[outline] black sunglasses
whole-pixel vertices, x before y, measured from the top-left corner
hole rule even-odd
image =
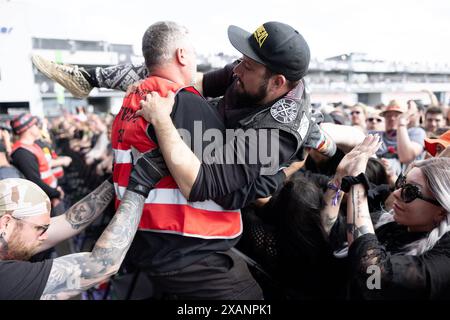
[[[406,178],[407,177],[402,174],[400,174],[396,182],[395,183],[395,189],[401,189],[401,196],[402,200],[406,203],[409,203],[413,201],[418,198],[425,201],[433,204],[437,206],[441,206],[439,202],[437,200],[423,196],[418,186],[412,184],[406,183]]]
[[[367,120],[370,122],[376,121],[380,123],[383,121],[382,119],[378,118],[368,118]]]
[[[34,227],[36,231],[40,232],[39,233],[39,236],[41,236],[47,231],[50,226],[50,224],[48,224],[42,225],[31,222],[24,219],[22,219],[12,216],[13,219],[17,220],[30,225]]]
[[[351,115],[356,114],[358,115],[362,112],[359,111],[354,111],[350,112]]]

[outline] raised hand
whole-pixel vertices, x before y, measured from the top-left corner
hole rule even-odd
[[[379,148],[382,144],[378,135],[369,135],[363,140],[363,142],[356,146],[347,154],[343,158],[338,166],[336,171],[336,175],[341,179],[345,176],[355,176],[362,172],[365,172],[368,160]]]
[[[148,122],[155,126],[159,121],[166,120],[170,119],[170,115],[172,111],[175,100],[175,94],[171,91],[169,91],[167,97],[161,97],[158,92],[152,92],[146,96],[146,100],[141,100],[140,103],[141,109],[136,112],[136,115],[141,116]]]

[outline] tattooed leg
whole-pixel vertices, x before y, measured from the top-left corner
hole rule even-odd
[[[102,67],[98,67],[91,69],[87,70],[91,79],[87,79],[93,87],[106,88],[119,90],[123,91],[127,90],[128,86],[140,80],[146,79],[149,75],[145,64],[138,65],[128,64],[123,64],[104,68]]]

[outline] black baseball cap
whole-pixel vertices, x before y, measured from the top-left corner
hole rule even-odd
[[[288,80],[295,81],[299,80],[305,76],[307,72],[310,60],[310,51],[307,43],[301,34],[290,26],[280,22],[266,22],[261,26],[252,34],[234,25],[229,26],[228,31],[228,36],[231,43],[236,49],[246,56],[264,65],[273,72],[284,75]]]

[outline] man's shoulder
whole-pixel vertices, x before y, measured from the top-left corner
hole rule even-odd
[[[45,269],[51,267],[53,260],[47,260],[36,262],[25,261],[15,260],[0,260],[0,273],[3,279],[8,276],[22,274],[24,277],[32,273],[32,269],[34,272],[38,272],[38,270]]]
[[[35,156],[34,153],[25,146],[21,145],[14,149],[13,150],[11,154],[12,159],[13,158],[16,158],[26,156],[28,155]]]
[[[207,103],[206,99],[199,93],[198,92],[195,88],[191,87],[184,87],[186,88],[181,88],[178,92],[176,96],[177,98],[182,100],[184,101],[193,100],[198,101],[202,101],[205,103]]]
[[[182,106],[183,110],[186,111],[191,110],[193,111],[200,108],[205,108],[203,107],[208,106],[208,102],[207,101],[204,97],[186,89],[181,89],[177,94],[175,98],[175,104],[177,107]]]
[[[3,261],[0,260],[0,282],[2,286],[0,290],[0,299],[26,299],[28,300],[37,299],[41,296],[50,275],[53,260],[46,260],[39,262],[35,262],[11,260]]]

